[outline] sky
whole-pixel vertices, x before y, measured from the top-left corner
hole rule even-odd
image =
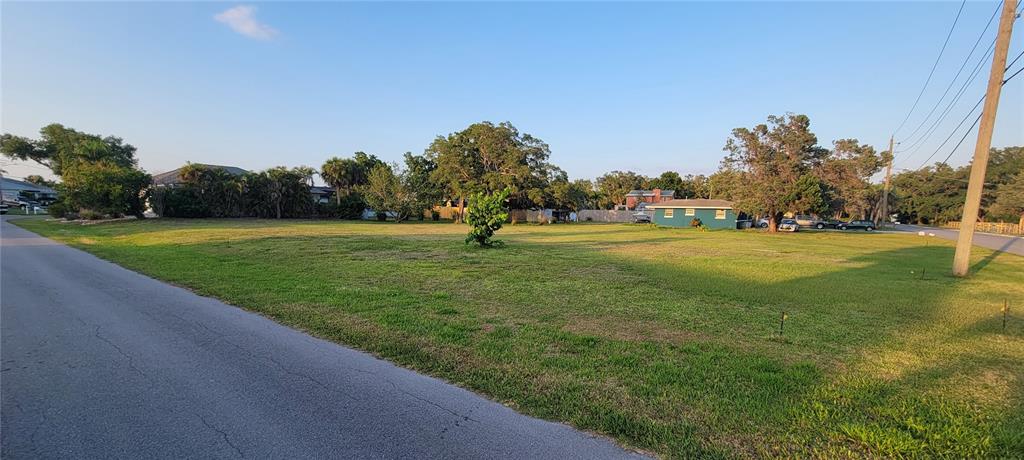
[[[0,2],[0,122],[3,132],[38,138],[39,128],[54,122],[90,133],[118,136],[137,147],[140,167],[151,173],[165,172],[189,162],[230,165],[256,170],[277,166],[320,165],[328,158],[364,151],[395,162],[406,152],[421,153],[436,136],[458,131],[477,121],[508,122],[551,145],[551,160],[574,178],[594,178],[613,169],[655,175],[670,169],[687,175],[715,172],[731,129],[761,124],[770,114],[806,113],[823,147],[837,139],[856,138],[882,151],[918,97],[960,7],[960,2],[472,3],[150,3],[28,3]],[[990,59],[933,134],[908,151],[956,93],[994,37],[998,16],[945,100],[939,100],[997,8],[997,3],[968,1],[916,109],[898,135],[896,168],[916,169],[932,154],[984,92]],[[1024,74],[1004,86],[993,142],[996,147],[1024,144]],[[43,167],[4,160],[0,165],[11,177],[48,173]],[[976,137],[970,136],[948,161],[955,166],[969,162]],[[1024,29],[1011,40],[1010,60],[1024,49]],[[961,136],[957,133],[930,161],[944,159]],[[913,138],[909,136],[938,102],[938,109]]]

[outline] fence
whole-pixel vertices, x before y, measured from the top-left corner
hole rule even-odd
[[[634,222],[634,215],[638,213],[637,211],[615,210],[580,210],[578,214],[578,221],[581,222]],[[653,218],[653,210],[641,211]]]
[[[991,233],[1015,235],[1020,235],[1024,234],[1024,230],[1020,224],[983,222],[976,222],[975,231]],[[961,222],[957,221],[945,223],[945,228],[959,229]]]

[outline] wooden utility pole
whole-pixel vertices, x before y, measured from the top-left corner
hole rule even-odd
[[[962,277],[968,274],[970,255],[975,227],[979,214],[981,196],[983,190],[996,113],[1002,86],[1013,24],[1016,14],[1017,0],[1004,0],[988,85],[970,174],[967,193],[953,263],[953,275]]]
[[[894,155],[894,136],[890,136],[889,153],[889,158],[887,165],[884,186],[884,191],[881,204],[881,220],[878,224],[881,229],[890,222],[888,206],[891,177]]]

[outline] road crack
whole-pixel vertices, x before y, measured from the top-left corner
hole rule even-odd
[[[206,427],[215,431],[220,434],[224,442],[230,446],[237,453],[240,458],[245,458],[243,451],[230,440],[230,438],[226,432],[209,423],[206,418],[201,415],[197,414],[197,415]]]

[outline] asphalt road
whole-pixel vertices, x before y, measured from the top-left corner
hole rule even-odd
[[[0,456],[6,458],[529,458],[586,459],[638,457],[607,440],[563,425],[531,418],[465,390],[344,347],[315,338],[231,306],[151,279],[5,223],[0,224],[0,327],[2,370],[0,374]]]
[[[1000,251],[1024,256],[1024,238],[1015,236],[999,235],[975,232],[973,239],[973,245]],[[928,233],[934,233],[936,237],[953,241],[957,240],[959,231],[955,230],[930,227],[925,227],[910,225],[897,225],[896,229],[900,231],[912,232],[916,233],[920,231],[924,231]]]

